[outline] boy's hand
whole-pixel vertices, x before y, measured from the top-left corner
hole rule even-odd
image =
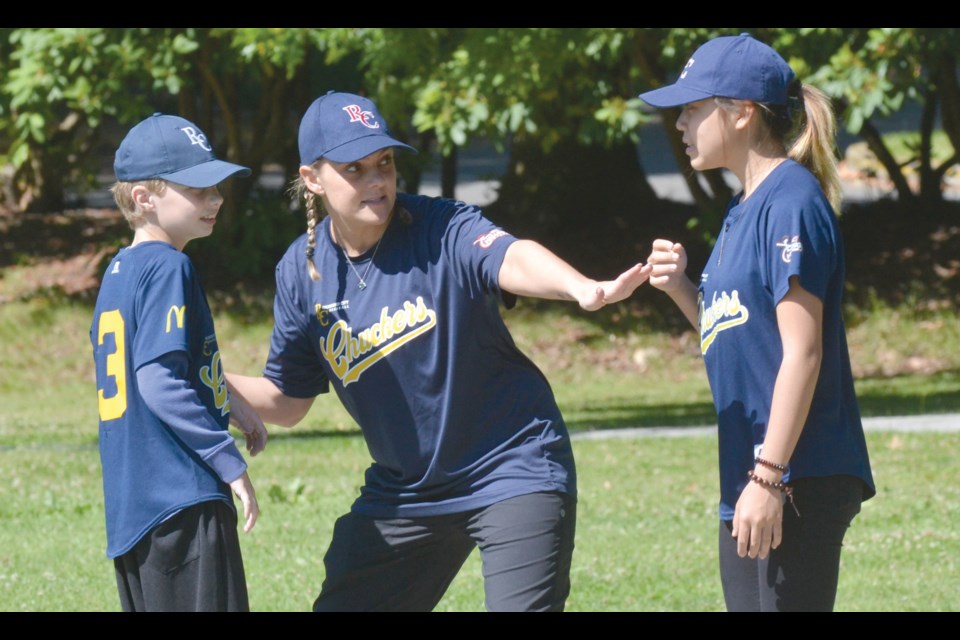
[[[249,532],[254,527],[259,515],[259,507],[253,486],[246,471],[238,478],[230,483],[230,487],[243,504],[244,522],[243,532]]]
[[[268,437],[268,432],[261,418],[245,400],[239,394],[233,393],[230,396],[230,423],[236,427],[244,434],[247,450],[251,456],[255,456],[266,448]]]

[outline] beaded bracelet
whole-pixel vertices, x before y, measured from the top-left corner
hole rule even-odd
[[[800,516],[799,511],[794,502],[792,488],[781,481],[776,482],[772,482],[761,477],[755,474],[754,470],[749,470],[747,475],[750,480],[763,486],[769,487],[777,490],[784,494],[787,502],[791,505],[798,517]]]
[[[756,456],[755,461],[756,463],[768,468],[774,470],[782,472],[786,472],[787,468],[786,465],[784,465],[772,462]]]

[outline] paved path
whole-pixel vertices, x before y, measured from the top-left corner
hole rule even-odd
[[[952,414],[933,414],[918,416],[888,416],[863,418],[863,422],[865,431],[930,432],[960,432],[960,413]],[[573,433],[572,439],[593,440],[644,437],[680,437],[716,434],[716,426],[695,426],[693,427],[656,427],[613,429]]]

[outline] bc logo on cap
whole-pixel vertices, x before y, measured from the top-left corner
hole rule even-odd
[[[374,120],[374,114],[370,111],[364,110],[358,105],[354,104],[343,107],[343,109],[350,117],[350,122],[359,122],[367,128],[376,129],[380,128],[380,124]]]
[[[184,127],[180,129],[188,136],[192,144],[198,145],[207,152],[212,151],[212,148],[208,144],[205,135],[201,132],[197,132],[193,127]]]
[[[695,62],[694,58],[691,57],[686,64],[681,74],[680,73],[680,78],[685,78],[689,69]]]

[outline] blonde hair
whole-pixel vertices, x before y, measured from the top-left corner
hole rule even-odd
[[[788,87],[788,105],[774,105],[757,103],[767,132],[786,148],[788,157],[803,165],[815,176],[835,213],[839,213],[841,209],[842,193],[836,153],[836,119],[830,98],[819,89],[796,80]],[[719,97],[718,101],[727,101]]]
[[[122,181],[116,182],[110,189],[116,203],[131,229],[135,229],[142,219],[142,215],[132,196],[132,189],[137,186],[144,186],[153,194],[162,195],[168,183],[163,179],[155,178],[146,180],[128,182]]]
[[[298,175],[288,191],[298,200],[303,199],[305,203],[307,226],[307,246],[305,251],[308,273],[312,281],[319,281],[321,277],[313,259],[316,247],[316,226],[326,215],[322,202],[316,195],[308,189],[302,176]],[[317,160],[311,167],[316,169],[322,160]]]
[[[841,212],[842,191],[838,169],[838,163],[835,151],[836,120],[830,98],[820,90],[812,86],[803,84],[801,88],[800,98],[803,105],[804,116],[802,129],[798,133],[789,148],[788,155],[793,159],[808,168],[818,180],[822,188],[835,212]]]

